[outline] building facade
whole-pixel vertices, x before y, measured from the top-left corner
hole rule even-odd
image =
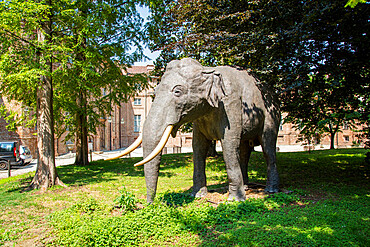
[[[340,127],[340,131],[337,132],[334,139],[334,144],[336,148],[349,148],[361,144],[361,138],[359,138],[359,134],[361,133],[364,126],[356,125],[357,129],[352,129],[348,124],[345,123]],[[304,146],[308,144],[300,139],[300,134],[299,130],[295,128],[293,124],[289,123],[284,123],[286,124],[281,125],[279,131],[277,143],[277,146],[282,145],[297,145]],[[315,140],[315,142],[310,145],[319,145],[323,147],[330,146],[331,139],[330,141],[330,135],[320,136],[319,140]]]

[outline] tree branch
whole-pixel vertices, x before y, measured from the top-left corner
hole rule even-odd
[[[39,49],[39,47],[30,42],[30,41],[23,38],[10,31],[6,30],[2,29],[4,30],[0,30],[0,32],[2,32],[9,35],[10,36],[14,37],[20,40],[21,41],[22,41],[35,48]]]

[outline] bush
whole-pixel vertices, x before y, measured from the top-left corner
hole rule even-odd
[[[119,208],[121,208],[123,212],[133,211],[137,208],[136,205],[138,201],[134,195],[130,192],[124,188],[120,191],[121,195],[117,198],[116,197],[115,203],[117,203]]]

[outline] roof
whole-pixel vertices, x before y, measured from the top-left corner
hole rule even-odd
[[[144,66],[134,66],[127,68],[127,72],[130,74],[131,74],[148,73],[154,69],[154,66],[152,65],[148,65]]]

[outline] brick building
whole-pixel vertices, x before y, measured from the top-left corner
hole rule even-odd
[[[358,136],[359,132],[357,131],[361,131],[363,126],[357,125],[358,129],[352,129],[345,123],[340,127],[340,131],[336,132],[334,144],[336,148],[349,148],[355,145],[353,144],[361,141]],[[300,133],[298,129],[296,129],[291,123],[287,123],[280,126],[277,143],[277,146],[288,145],[297,145],[301,146],[307,144],[299,140]],[[330,146],[330,136],[326,135],[320,138],[320,140],[317,140],[317,145],[324,147]],[[312,144],[315,145],[316,143]],[[284,113],[283,116],[284,118]]]
[[[151,87],[142,91],[127,102],[123,102],[119,105],[115,105],[111,114],[100,119],[102,124],[97,128],[97,134],[89,137],[89,148],[94,151],[113,150],[128,147],[139,136],[141,129],[152,103],[154,87],[158,82],[158,78],[151,77],[149,83]],[[5,129],[6,123],[4,119],[0,117],[0,141],[17,140],[22,144],[28,146],[34,156],[37,147],[36,142],[35,129],[31,129],[24,127],[18,127],[17,132],[10,132]],[[295,146],[297,150],[303,150],[302,145],[304,144],[299,139],[299,130],[297,130],[289,123],[280,126],[277,144],[278,146]],[[351,129],[345,124],[339,133],[336,134],[335,141],[335,147],[351,147],[354,142],[358,142],[357,133]],[[191,133],[178,133],[175,139],[171,137],[166,145],[167,149],[171,152],[171,148],[182,147],[190,147],[192,142],[192,137]],[[64,154],[74,149],[74,145],[73,141],[65,141],[65,134],[55,140],[56,155]],[[144,73],[148,74],[153,68],[152,64],[147,66],[134,66],[128,69],[128,73],[133,74],[140,73]],[[25,110],[18,102],[9,102],[3,98],[0,103],[5,104],[7,108],[20,112]],[[320,147],[327,147],[330,143],[330,137],[326,136],[320,139]]]

